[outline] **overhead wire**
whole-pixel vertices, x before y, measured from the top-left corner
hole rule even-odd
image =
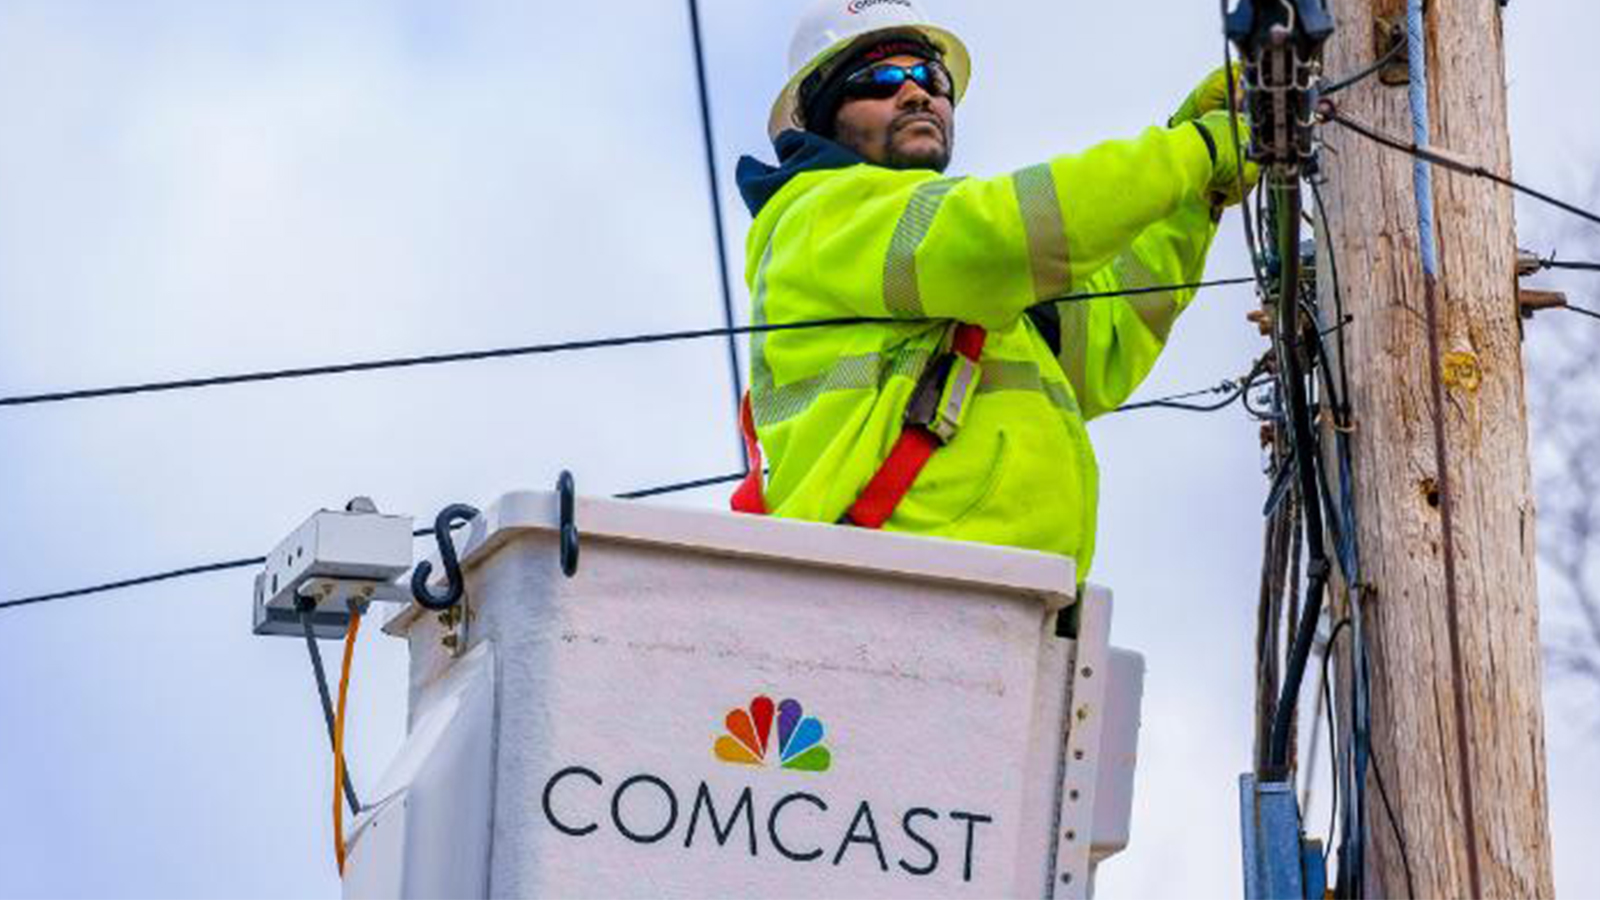
[[[717,263],[725,325],[730,331],[735,325],[732,291],[718,168],[717,164],[708,78],[700,15],[697,0],[687,0],[697,84],[700,116]],[[736,336],[731,333],[726,337],[733,394],[733,416],[737,422],[744,392]],[[743,466],[748,467],[747,447],[734,429]]]
[[[1126,404],[1107,414],[1118,414],[1157,408],[1191,412],[1208,413],[1224,410],[1239,401],[1258,385],[1265,370],[1266,361],[1264,357],[1256,363],[1246,375],[1240,378],[1223,382],[1215,387],[1196,390],[1145,401]],[[1210,404],[1191,404],[1182,402],[1199,396],[1226,394],[1225,398]]]
[[[1581,307],[1575,306],[1569,304],[1562,307],[1561,308],[1580,315],[1598,320],[1600,320],[1600,311],[1593,310]]]
[[[266,557],[251,557],[182,568],[83,587],[0,601],[0,611],[8,609],[105,593],[200,575],[265,565]],[[1231,406],[1260,381],[1260,366],[1244,378],[1210,387],[1125,405],[1106,414],[1111,415],[1150,409],[1168,409],[1193,412],[1216,412]],[[737,482],[745,478],[747,473],[741,472],[680,482],[612,495],[614,499],[633,501]],[[1197,397],[1229,392],[1223,400],[1211,405],[1188,404],[1181,402]],[[413,531],[413,537],[432,536],[434,529],[424,528]]]
[[[1490,181],[1569,213],[1593,224],[1600,225],[1600,215],[1494,172],[1476,163],[1456,158],[1429,147],[1384,133],[1373,127],[1345,115],[1330,101],[1324,101],[1318,112],[1322,117],[1378,144],[1463,175]]]
[[[388,370],[601,349],[864,324],[902,324],[915,319],[859,316],[779,323],[660,332],[476,350],[388,358],[261,371],[0,397],[0,408],[157,393]],[[1252,282],[1251,278],[1224,278],[1176,284],[1068,294],[1040,305],[1082,302],[1172,292],[1226,287]]]
[[[1132,403],[1111,411],[1107,414],[1116,414],[1148,409],[1160,408],[1191,412],[1206,413],[1221,411],[1237,402],[1247,390],[1247,386],[1241,381],[1227,381],[1213,387],[1173,395],[1154,400]],[[1193,398],[1220,394],[1228,394],[1223,399],[1211,404],[1193,404],[1182,402]]]
[[[56,601],[116,591],[190,577],[263,565],[267,557],[251,557],[186,567],[78,588],[24,597],[0,602],[0,610]],[[436,530],[430,527],[413,531],[412,537],[423,537],[432,536]],[[658,493],[667,491],[657,488]]]
[[[84,587],[24,597],[0,602],[0,610],[56,601],[126,589],[205,574],[263,565],[266,561],[266,557],[253,557],[187,567]]]
[[[639,500],[702,488],[733,483],[743,480],[747,473],[737,473],[693,480],[615,495],[615,499],[624,500]]]
[[[1552,257],[1547,259],[1539,259],[1538,264],[1541,269],[1554,270],[1600,271],[1600,262],[1580,261],[1564,261]]]

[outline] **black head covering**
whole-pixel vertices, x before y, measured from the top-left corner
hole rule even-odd
[[[868,35],[828,64],[812,72],[802,83],[799,92],[798,107],[805,130],[831,140],[835,137],[836,116],[844,101],[843,88],[848,78],[865,67],[892,56],[909,55],[933,61],[942,61],[945,51],[921,34],[916,32],[894,32],[887,34]]]

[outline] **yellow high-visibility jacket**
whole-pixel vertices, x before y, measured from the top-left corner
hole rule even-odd
[[[779,136],[777,169],[746,157],[738,168],[741,189],[755,219],[747,240],[747,274],[756,325],[852,317],[887,317],[902,321],[758,333],[751,339],[751,401],[759,439],[773,469],[764,490],[773,515],[824,522],[839,522],[887,456],[901,432],[905,407],[924,367],[946,347],[956,321],[988,329],[980,382],[958,434],[933,455],[885,529],[1050,551],[1076,558],[1080,580],[1086,576],[1094,553],[1098,471],[1084,422],[1119,406],[1146,377],[1193,290],[1038,306],[1061,295],[1200,281],[1215,228],[1208,188],[1214,163],[1197,128],[1158,129],[996,178],[949,178],[928,170],[894,170],[869,164],[839,144],[793,130]]]

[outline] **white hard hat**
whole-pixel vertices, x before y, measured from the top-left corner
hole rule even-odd
[[[944,52],[943,62],[953,81],[954,101],[959,102],[968,85],[971,68],[970,56],[964,44],[955,34],[931,24],[913,0],[817,0],[799,20],[789,51],[789,80],[773,105],[769,120],[769,136],[775,138],[782,131],[798,127],[795,120],[800,88],[806,77],[863,37],[879,33],[910,32],[921,36]]]

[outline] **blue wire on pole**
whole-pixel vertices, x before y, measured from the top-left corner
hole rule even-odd
[[[734,327],[734,315],[720,186],[701,26],[697,0],[688,0],[688,4],[696,69],[701,122],[718,264],[718,269],[725,323],[730,330]],[[734,402],[733,407],[734,422],[738,423],[744,391],[740,369],[737,341],[730,333],[727,341]],[[743,465],[748,469],[749,461],[744,441],[739,437],[739,430],[736,426],[732,431]]]
[[[1407,25],[1409,46],[1410,100],[1414,144],[1419,147],[1431,147],[1428,95],[1429,88],[1426,55],[1426,37],[1423,14],[1423,0],[1407,0]],[[1414,179],[1418,218],[1419,245],[1424,273],[1430,279],[1438,277],[1437,250],[1434,231],[1434,205],[1430,163],[1418,157],[1414,165]]]
[[[1453,685],[1460,812],[1471,896],[1484,896],[1478,844],[1475,791],[1469,760],[1468,719],[1462,643],[1460,633],[1460,600],[1455,565],[1454,518],[1442,368],[1442,331],[1445,325],[1439,312],[1438,260],[1434,229],[1435,218],[1430,161],[1418,154],[1414,169],[1420,252],[1423,269],[1431,380],[1434,455],[1440,503],[1445,607]],[[1424,25],[1424,0],[1407,0],[1407,25],[1409,45],[1410,101],[1414,132],[1413,143],[1418,149],[1431,147],[1426,31]]]

